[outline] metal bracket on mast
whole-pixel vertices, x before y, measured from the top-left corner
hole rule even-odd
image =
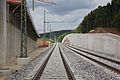
[[[26,26],[27,20],[27,13],[26,0],[23,0],[21,3],[21,51],[20,56],[21,58],[25,58],[28,57],[27,52],[27,24]]]

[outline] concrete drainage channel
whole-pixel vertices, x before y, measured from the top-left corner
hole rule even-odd
[[[0,68],[0,76],[2,76],[6,75],[7,76],[11,74],[13,72],[8,68]]]

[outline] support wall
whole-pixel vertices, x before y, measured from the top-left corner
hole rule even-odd
[[[98,52],[102,53],[106,53],[112,55],[112,54],[120,57],[120,36],[115,35],[110,33],[100,33],[102,34],[98,33],[99,34],[95,33],[97,34],[93,33],[95,34],[70,34],[66,36],[63,40],[64,43],[68,42],[67,43],[67,44],[72,45],[78,46],[82,48]]]
[[[6,63],[6,0],[0,0],[0,64],[2,64]]]
[[[13,63],[14,60],[15,62],[18,56],[19,58],[21,46],[21,36],[20,21],[20,7],[17,8],[14,13],[11,14],[11,12],[15,9],[17,5],[13,5],[13,4],[6,3],[6,0],[1,0],[0,3],[0,66],[7,63]],[[34,28],[34,25],[33,25],[31,17],[30,18],[28,11],[27,14],[27,33],[28,31],[27,42],[28,42],[27,47],[28,53],[35,48],[35,43],[36,39],[38,36]]]

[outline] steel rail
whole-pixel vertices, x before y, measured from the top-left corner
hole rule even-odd
[[[59,44],[59,49],[61,57],[62,58],[65,69],[68,76],[68,79],[71,80],[76,80],[76,79],[71,69],[70,68],[70,67],[67,62],[63,54],[63,52]]]
[[[32,80],[40,80],[40,78],[48,62],[50,57],[56,46],[55,44],[50,52],[49,56],[45,59],[41,66],[38,70],[34,77],[33,76]]]
[[[85,51],[75,47],[71,46],[68,47],[70,47],[80,51],[83,52],[87,53],[94,56],[99,57],[106,60],[116,63],[116,64],[120,64],[120,61],[115,60],[102,56],[95,54],[91,52]]]
[[[94,62],[107,68],[110,69],[110,70],[115,72],[116,73],[120,74],[120,70],[109,65],[103,62],[101,62],[98,60],[92,58],[86,55],[79,52],[80,51],[82,50],[77,51],[73,49],[75,48],[68,46],[66,46],[67,48],[71,50],[84,57]],[[88,51],[87,53],[89,53]],[[105,58],[104,57],[104,59],[105,59]]]

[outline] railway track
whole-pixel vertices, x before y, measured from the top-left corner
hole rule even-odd
[[[39,69],[35,75],[32,80],[45,80],[50,79],[55,80],[53,79],[58,80],[58,79],[65,80],[76,80],[67,62],[65,59],[60,47],[59,44],[55,44],[57,45],[51,50],[50,54],[43,63],[41,67]]]
[[[82,49],[71,46],[68,46],[75,49],[89,54],[95,56],[100,57],[100,58],[108,60],[117,64],[120,64],[120,60],[117,59],[112,57],[108,57],[108,55],[104,55],[99,53],[98,54],[87,51],[83,50]]]
[[[83,78],[76,76],[74,75],[76,75],[74,71],[75,69],[74,70],[71,66],[70,68],[70,62],[69,64],[68,60],[66,56],[68,55],[64,55],[67,53],[64,53],[63,48],[62,50],[61,45],[57,44],[51,51],[50,54],[43,63],[41,67],[39,69],[36,74],[33,78],[32,80],[45,80],[50,79],[55,80],[55,79],[59,80],[57,79],[66,80],[80,80]],[[78,54],[98,64],[105,67],[106,68],[111,69],[109,70],[116,72],[114,73],[120,74],[120,67],[119,62],[113,60],[113,61],[107,58],[92,54],[88,52],[82,51],[74,47],[70,46],[64,46],[67,48],[72,51],[73,51]],[[79,56],[75,55],[77,59],[78,58],[79,60]],[[81,66],[77,63],[75,62],[74,63],[79,65],[75,65],[77,66]],[[87,78],[87,76],[84,77],[85,78],[89,80],[89,78]],[[105,74],[103,70],[102,74]],[[96,75],[95,75],[91,74],[95,77]],[[95,73],[98,69],[96,70],[95,68],[96,71],[94,71]],[[85,67],[87,65],[86,63]],[[89,72],[88,70],[87,74]],[[99,76],[101,75],[97,74]],[[80,65],[82,66],[84,65]],[[82,76],[84,76],[83,74]],[[114,78],[112,79],[114,80]]]
[[[64,54],[63,56],[64,52],[63,54],[61,47],[59,45],[59,50],[64,64],[68,77],[69,80],[76,80],[75,76],[74,75],[69,66],[69,65],[66,60]]]
[[[97,54],[93,54],[79,49],[71,46],[66,46],[67,48],[71,50],[84,57],[98,64],[107,68],[115,73],[120,74],[120,62],[118,61],[112,60],[108,58],[96,55]]]
[[[112,60],[106,59],[98,56],[92,55],[92,53],[82,51],[77,48],[71,47],[73,46],[68,46],[60,44],[55,44],[57,45],[52,46],[40,56],[36,58],[36,59],[32,61],[32,63],[27,65],[23,70],[16,74],[10,79],[9,80],[44,80],[120,80],[120,74],[119,70],[120,70],[119,66],[120,66],[118,62],[115,63],[115,61],[112,62]],[[113,74],[109,73],[109,71],[106,71],[106,68],[113,72],[113,71],[118,74]],[[23,72],[26,71],[27,71],[27,73]],[[105,67],[100,67],[103,66]],[[98,66],[99,65],[101,66]]]
[[[76,79],[77,80],[120,80],[120,75],[119,73],[117,74],[110,70],[104,66],[99,64],[98,63],[93,61],[86,57],[81,55],[78,53],[79,51],[77,52],[70,49],[64,45],[63,44],[62,49],[64,53],[67,58],[67,60],[71,69],[73,72]],[[82,51],[81,54],[83,54]]]
[[[32,79],[33,80],[39,80],[43,72],[48,61],[52,53],[56,46],[56,44],[51,50],[49,55],[48,56],[44,61],[39,69]]]

